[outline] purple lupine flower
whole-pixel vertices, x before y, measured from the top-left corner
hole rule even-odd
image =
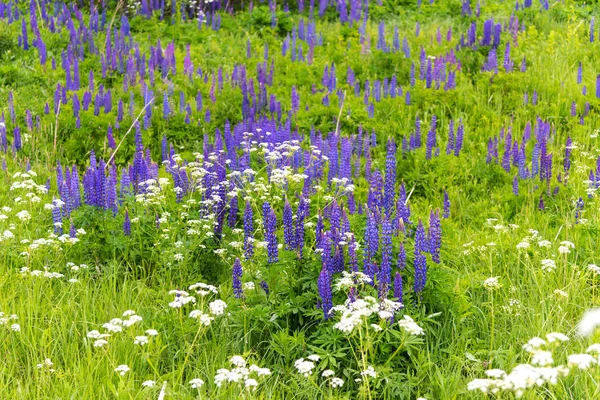
[[[415,146],[416,148],[420,148],[422,146],[421,139],[421,121],[418,115],[417,114],[415,121]]]
[[[581,84],[582,82],[582,64],[580,60],[578,67],[577,78],[577,84]]]
[[[572,140],[569,135],[566,141],[565,155],[564,164],[564,169],[566,175],[570,169],[571,165],[571,161],[572,145]]]
[[[235,298],[240,299],[244,297],[243,293],[242,284],[242,275],[243,271],[242,266],[240,260],[236,257],[233,267],[232,276],[233,274],[233,289]]]
[[[596,97],[599,98],[600,98],[600,73],[598,76],[597,74],[596,85]]]
[[[324,225],[322,214],[319,214],[317,220],[315,231],[315,236],[316,240],[315,247],[320,248],[323,237]]]
[[[506,72],[512,72],[514,65],[513,61],[510,58],[510,41],[507,41],[505,51],[504,57],[503,66]]]
[[[404,243],[400,243],[400,247],[398,255],[397,266],[400,270],[404,270],[406,266],[406,253],[404,245]]]
[[[278,262],[278,245],[277,238],[275,232],[276,232],[277,218],[275,212],[269,204],[269,210],[266,216],[266,221],[265,238],[267,242],[268,262],[273,263]],[[263,214],[265,210],[265,206],[263,204]],[[267,202],[264,203],[268,204]]]
[[[415,279],[414,282],[414,290],[420,300],[422,292],[426,284],[427,266],[427,261],[425,255],[419,253],[415,255],[414,262]]]
[[[596,18],[592,17],[590,22],[590,26],[589,39],[591,43],[593,43],[595,39],[595,19]]]
[[[453,153],[455,141],[454,130],[454,122],[452,119],[449,124],[448,141],[447,140],[446,153],[448,155]]]
[[[115,138],[114,140],[113,134],[113,130],[111,125],[109,125],[107,133],[107,137],[108,147],[112,149],[115,149],[116,147]]]
[[[354,272],[358,272],[358,259],[356,254],[357,244],[355,240],[354,235],[351,235],[351,238],[348,247],[348,253],[350,260],[349,265],[350,263],[350,270]]]
[[[429,129],[426,142],[426,159],[431,159],[432,153],[432,149],[437,146],[436,135],[437,118],[434,114],[432,117],[430,129]]]
[[[77,233],[76,228],[73,222],[71,222],[70,227],[69,234],[70,238],[75,238]]]
[[[442,232],[438,209],[434,213],[433,209],[430,213],[429,228],[428,246],[429,245],[428,251],[432,256],[432,261],[439,265],[440,261],[440,251],[442,243]]]
[[[52,203],[53,203],[52,212],[53,225],[54,229],[54,233],[59,236],[63,235],[62,222],[62,217],[61,206],[59,206],[58,202],[55,198]]]
[[[444,190],[443,210],[443,218],[448,218],[450,214],[450,209],[451,205],[448,194],[446,190]]]
[[[331,280],[332,278],[330,273],[326,266],[323,266],[318,279],[318,289],[321,300],[321,309],[323,310],[324,316],[326,320],[330,318],[330,312],[333,305],[331,286]]]
[[[308,202],[303,196],[300,200],[297,211],[296,218],[295,244],[300,258],[302,258],[302,255],[304,244],[305,229],[304,222],[310,211]]]
[[[392,239],[393,229],[388,217],[384,215],[382,224],[381,235],[382,239],[381,248],[381,258],[382,256],[381,266],[377,276],[379,285],[379,297],[382,299],[386,298],[388,293],[391,276],[392,250]]]
[[[13,146],[15,151],[17,151],[21,150],[22,146],[21,136],[20,131],[20,129],[17,125],[14,129],[13,134]]]
[[[285,246],[287,250],[292,250],[296,248],[295,241],[294,229],[293,220],[293,212],[290,204],[286,196],[285,203],[283,213],[283,220],[284,240]]]
[[[524,55],[521,64],[520,70],[522,73],[526,72],[527,68],[526,58]]]
[[[415,256],[423,252],[427,252],[429,247],[428,245],[424,227],[420,219],[415,233],[415,247],[414,252]]]
[[[130,236],[131,234],[131,221],[129,215],[128,210],[126,210],[125,215],[123,227],[123,231],[126,236]]]
[[[394,205],[394,201],[396,194],[395,189],[397,164],[396,163],[396,146],[393,140],[388,140],[387,147],[385,178],[384,194],[383,203],[384,208],[386,215],[390,215],[392,211]]]
[[[403,282],[401,274],[397,271],[394,277],[394,291],[393,289],[395,301],[402,303],[403,301]]]
[[[519,194],[519,184],[518,177],[516,174],[513,180],[512,186],[512,190],[515,196],[518,196]]]
[[[166,91],[163,95],[163,116],[165,120],[168,120],[171,114],[171,108],[170,110],[169,100],[167,92]]]
[[[544,209],[545,211],[545,206],[543,198],[543,195],[541,195],[538,203],[538,209],[543,211]]]
[[[259,285],[264,291],[267,296],[269,295],[269,287],[266,281],[262,280]]]

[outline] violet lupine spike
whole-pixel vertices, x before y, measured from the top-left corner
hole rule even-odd
[[[302,258],[304,243],[305,230],[304,221],[309,215],[310,210],[308,201],[302,196],[299,203],[296,215],[296,220],[295,241],[296,249],[298,252],[299,258]]]
[[[414,290],[418,298],[421,299],[422,297],[422,292],[425,288],[427,275],[427,262],[426,258],[423,254],[419,253],[419,254],[415,255],[414,264],[415,275],[414,286]]]
[[[320,307],[323,311],[325,320],[330,319],[330,312],[333,306],[332,294],[331,285],[332,278],[330,272],[324,265],[318,277],[318,290],[321,301],[320,302],[321,306]]]
[[[438,264],[441,262],[440,256],[440,252],[442,244],[442,230],[440,221],[439,216],[439,209],[434,212],[433,209],[430,214],[429,238],[428,239],[429,249],[428,249],[432,257],[432,261]]]
[[[228,226],[233,229],[235,226],[237,222],[238,216],[238,200],[237,196],[232,196],[229,203],[228,219],[227,222],[228,222]]]
[[[286,197],[285,201],[283,213],[283,219],[284,241],[286,250],[292,250],[296,248],[295,241],[294,229],[293,220],[293,212],[290,203]]]
[[[397,302],[403,303],[403,280],[401,274],[397,271],[394,277],[394,290],[393,288],[394,298],[395,298]]]
[[[572,142],[572,140],[570,136],[569,136],[566,141],[565,152],[564,167],[565,175],[569,172],[571,165]]]
[[[397,163],[396,162],[396,146],[393,140],[389,140],[387,146],[385,178],[384,193],[383,204],[386,215],[391,215],[394,205],[394,200],[396,196],[395,188]]]
[[[451,120],[449,126],[448,139],[446,149],[446,154],[448,155],[453,153],[454,149],[455,140],[454,129],[454,122],[455,121]]]
[[[54,233],[59,236],[63,235],[62,220],[62,215],[61,208],[60,204],[58,200],[54,199],[52,203],[53,204],[52,211],[52,217],[53,221]]]
[[[427,252],[429,247],[428,245],[424,227],[422,222],[423,221],[419,220],[417,228],[415,232],[415,245],[414,252],[415,256],[423,252]]]
[[[128,210],[126,210],[125,215],[123,227],[123,231],[126,237],[131,235],[131,221],[129,215]]]
[[[269,292],[269,287],[266,281],[262,280],[259,285],[263,290],[265,292],[266,296],[268,296],[270,291]]]
[[[75,226],[73,222],[71,222],[70,227],[69,234],[70,238],[75,238],[77,233],[76,227]]]
[[[450,215],[450,209],[451,205],[448,194],[446,190],[444,190],[443,210],[443,218],[448,218]]]
[[[382,225],[381,255],[381,265],[377,275],[379,286],[379,295],[380,299],[386,299],[391,279],[392,253],[392,240],[393,228],[387,216],[384,216]]]
[[[406,251],[404,245],[404,243],[400,243],[400,247],[398,255],[397,266],[400,270],[404,270],[406,267]]]
[[[236,258],[234,263],[232,272],[233,278],[233,289],[235,298],[240,299],[244,297],[243,293],[242,282],[242,277],[243,271],[241,263],[239,259],[240,258]]]
[[[274,263],[278,262],[278,243],[276,235],[277,218],[274,210],[270,207],[267,217],[267,226],[265,232],[265,238],[267,242],[268,262],[270,263]]]
[[[545,206],[543,196],[540,196],[540,198],[538,204],[538,209],[541,211],[545,210]]]

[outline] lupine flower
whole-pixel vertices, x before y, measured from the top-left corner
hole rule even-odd
[[[418,297],[420,298],[426,283],[427,265],[427,261],[424,255],[419,253],[419,254],[415,256],[414,263],[415,277],[414,286],[414,290]]]
[[[571,166],[571,161],[570,159],[572,151],[571,145],[572,147],[572,140],[569,135],[566,141],[565,154],[564,165],[564,169],[565,173],[569,173],[567,172],[569,171]]]
[[[269,295],[269,287],[267,283],[264,280],[260,282],[260,286],[264,291],[267,296]]]
[[[402,303],[403,301],[403,280],[401,275],[400,272],[396,272],[395,276],[394,277],[394,297],[396,301]]]
[[[392,237],[393,231],[392,226],[387,216],[384,216],[382,227],[382,237],[381,250],[382,256],[381,266],[378,274],[379,290],[379,298],[386,298],[390,282],[391,274],[392,252]]]
[[[450,209],[451,205],[448,194],[446,190],[444,190],[443,210],[443,218],[448,218],[450,215]]]
[[[385,181],[384,192],[383,205],[387,216],[391,214],[393,208],[395,196],[396,168],[397,169],[395,156],[396,152],[396,146],[393,140],[389,140],[387,146]]]
[[[420,253],[428,251],[428,245],[425,233],[425,230],[421,220],[420,219],[415,233],[415,247],[414,252],[415,256]]]
[[[243,298],[243,294],[242,283],[241,281],[243,272],[241,263],[238,257],[236,259],[233,266],[233,288],[235,297],[239,299]]]
[[[291,250],[296,248],[295,241],[294,229],[293,220],[293,212],[290,203],[286,197],[283,213],[283,221],[284,239],[285,245],[287,250]]]
[[[131,234],[131,223],[128,211],[126,209],[125,216],[123,227],[124,234],[127,236],[130,236]]]
[[[433,209],[430,213],[430,217],[429,236],[428,240],[429,246],[429,251],[432,256],[432,261],[439,264],[440,262],[440,251],[442,243],[442,233],[440,221],[439,216],[439,209],[434,212]]]
[[[321,300],[321,309],[323,310],[324,316],[326,320],[330,318],[330,311],[333,306],[332,300],[331,283],[331,275],[328,269],[324,265],[318,279],[318,289]]]
[[[254,252],[253,237],[253,213],[252,208],[249,202],[247,201],[245,206],[244,217],[244,255],[246,259],[251,258]]]

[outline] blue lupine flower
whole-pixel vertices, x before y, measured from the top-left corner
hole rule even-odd
[[[333,306],[331,286],[331,275],[329,271],[326,266],[323,266],[318,279],[318,290],[321,300],[321,309],[323,310],[324,316],[326,320],[330,318],[330,311]]]
[[[131,223],[129,215],[128,210],[126,210],[125,215],[123,227],[123,231],[126,236],[130,236],[131,234]]]
[[[394,277],[394,291],[393,289],[395,301],[402,303],[403,301],[403,280],[401,275],[400,272],[396,272],[395,276]]]
[[[241,280],[243,271],[241,263],[238,257],[236,259],[233,266],[232,276],[233,274],[233,284],[232,282],[234,294],[236,298],[240,299],[244,297],[243,295],[242,282]]]

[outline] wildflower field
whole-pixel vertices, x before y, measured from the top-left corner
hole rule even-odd
[[[247,1],[169,0],[0,0],[0,399],[587,399],[600,399],[600,271],[600,35],[599,4],[572,0],[251,0]]]

